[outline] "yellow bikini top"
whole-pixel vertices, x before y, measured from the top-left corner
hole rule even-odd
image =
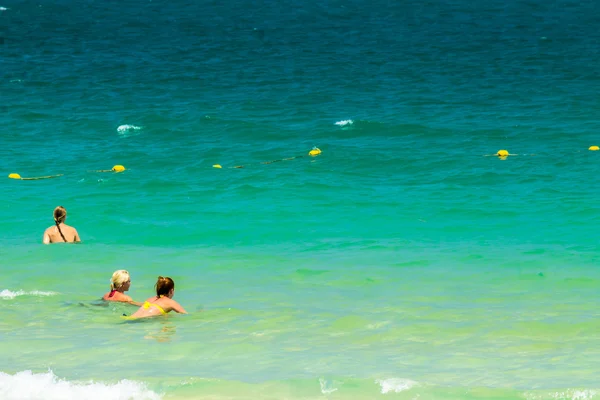
[[[162,315],[167,314],[162,307],[158,305],[153,303],[149,303],[147,300],[143,305],[142,307],[145,309],[149,309],[150,307],[154,307],[160,311]]]

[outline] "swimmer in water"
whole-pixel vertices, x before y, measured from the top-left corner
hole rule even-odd
[[[171,278],[159,276],[155,286],[157,295],[147,299],[143,304],[130,318],[134,319],[152,317],[161,315],[165,315],[171,311],[174,311],[178,313],[187,314],[186,310],[177,302],[171,299],[173,298],[175,288],[174,282]]]
[[[55,225],[46,229],[43,236],[43,244],[67,242],[79,242],[81,241],[77,231],[74,227],[69,226],[65,224],[67,213],[65,208],[61,206],[57,206],[53,212]]]
[[[129,290],[131,283],[129,272],[125,270],[118,270],[114,272],[110,281],[110,292],[106,293],[102,298],[103,300],[108,301],[112,301],[129,303],[134,305],[141,306],[141,303],[133,301],[131,297],[124,293]]]

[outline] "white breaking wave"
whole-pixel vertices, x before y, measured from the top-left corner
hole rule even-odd
[[[352,120],[343,120],[341,121],[335,122],[335,125],[342,126],[351,125],[355,122]]]
[[[142,128],[138,126],[127,124],[123,124],[125,125],[120,125],[117,129],[118,132],[123,133],[131,131],[135,131],[143,129]]]
[[[60,379],[51,372],[35,374],[28,370],[11,375],[0,371],[0,398],[4,400],[79,400],[83,399],[90,400],[160,400],[162,396],[148,389],[144,383],[126,380],[122,380],[114,384],[110,384],[99,382],[78,383]]]
[[[10,10],[8,8],[0,6],[0,11],[5,11]]]
[[[412,387],[416,385],[416,382],[411,380],[398,378],[392,378],[388,379],[375,380],[381,387],[381,393],[384,394],[392,392],[398,393],[407,390],[411,389]]]
[[[58,294],[59,293],[54,292],[34,291],[30,291],[28,292],[21,290],[14,292],[7,289],[5,289],[0,292],[0,299],[13,299],[18,296],[50,296]]]

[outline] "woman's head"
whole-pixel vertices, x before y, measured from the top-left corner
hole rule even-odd
[[[58,224],[62,223],[65,221],[67,214],[66,210],[63,206],[59,206],[55,208],[53,213],[55,222]]]
[[[126,291],[129,289],[131,282],[129,272],[126,270],[118,270],[113,273],[111,280],[111,290],[119,290]]]
[[[164,296],[168,297],[172,297],[172,291],[174,291],[174,281],[169,277],[165,277],[159,276],[156,285],[155,285],[157,297]]]

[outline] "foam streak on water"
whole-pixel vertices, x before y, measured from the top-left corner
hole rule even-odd
[[[22,290],[12,291],[5,289],[1,291],[0,292],[0,299],[13,299],[18,296],[52,296],[58,294],[54,292],[50,292],[38,291],[37,290],[26,292]]]

